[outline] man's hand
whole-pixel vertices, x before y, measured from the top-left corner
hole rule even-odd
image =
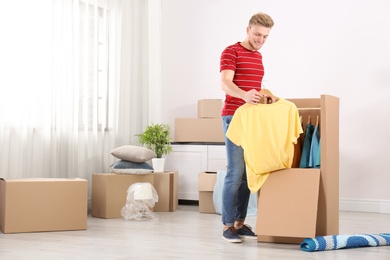
[[[253,89],[244,93],[244,98],[243,98],[246,103],[256,104],[260,102],[260,99],[264,96],[257,91]]]
[[[273,96],[268,96],[270,95],[260,93],[257,91],[253,89],[249,91],[244,93],[244,99],[246,103],[256,104],[260,103],[261,100],[266,99],[268,99],[267,100],[266,104],[270,104],[276,102],[277,100],[277,98]]]

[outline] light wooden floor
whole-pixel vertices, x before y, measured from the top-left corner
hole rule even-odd
[[[48,232],[32,233],[6,234],[0,233],[0,259],[203,259],[296,259],[335,259],[340,260],[373,259],[377,260],[390,259],[390,246],[373,247],[317,252],[305,252],[299,249],[299,245],[264,243],[259,243],[255,240],[244,242],[240,244],[232,244],[221,240],[222,228],[219,215],[198,213],[198,206],[179,205],[179,209],[172,213],[158,213],[160,220],[148,222],[127,221],[123,219],[103,219],[88,217],[88,229],[83,231]],[[340,212],[340,234],[373,233],[390,233],[390,214],[351,212]],[[255,227],[256,217],[252,216],[247,219],[247,223]]]

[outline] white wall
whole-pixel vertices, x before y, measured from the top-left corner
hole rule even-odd
[[[319,97],[322,93],[340,97],[340,198],[342,209],[373,211],[390,213],[390,171],[386,163],[390,161],[390,101],[390,37],[388,33],[390,26],[390,2],[383,0],[321,0],[315,1],[305,0],[287,1],[277,0],[255,1],[221,0],[162,0],[162,93],[163,121],[174,127],[174,117],[196,117],[196,105],[199,98],[224,98],[219,85],[219,58],[223,49],[228,45],[244,39],[246,26],[251,15],[259,11],[266,12],[274,18],[275,25],[267,42],[261,50],[264,58],[266,87],[272,90],[276,95],[286,98]]]

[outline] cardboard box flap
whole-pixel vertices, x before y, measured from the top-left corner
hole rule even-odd
[[[320,169],[288,169],[274,172],[269,177],[259,192],[258,205],[258,212],[256,229],[257,235],[261,236],[292,237],[314,237],[316,233],[318,203],[320,176]]]

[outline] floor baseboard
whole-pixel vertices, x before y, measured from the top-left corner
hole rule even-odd
[[[388,200],[376,200],[362,199],[358,199],[340,198],[339,205],[339,209],[345,211],[354,211],[365,212],[386,213],[390,213],[390,201]]]

